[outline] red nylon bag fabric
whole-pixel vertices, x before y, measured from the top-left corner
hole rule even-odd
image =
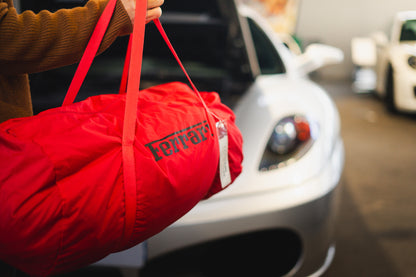
[[[219,95],[215,92],[198,94],[186,84],[175,82],[139,91],[131,69],[127,93],[94,96],[80,102],[45,111],[33,117],[13,119],[0,124],[0,259],[33,276],[46,276],[73,270],[99,260],[109,254],[132,247],[159,232],[181,217],[200,201],[223,189],[219,176],[219,147],[216,123],[219,119],[225,123],[228,129],[228,156],[232,181],[240,174],[242,159],[242,136],[235,124],[235,117],[232,111],[221,103]],[[127,120],[129,99],[133,99],[135,113],[133,119]],[[144,18],[145,6],[138,0],[136,18]],[[136,85],[137,93],[131,93],[131,83]],[[142,55],[133,44],[135,55]],[[125,137],[132,133],[133,141]],[[111,0],[108,6],[116,4]]]

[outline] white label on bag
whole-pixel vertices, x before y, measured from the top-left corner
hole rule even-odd
[[[216,125],[219,143],[220,156],[219,163],[219,171],[222,188],[224,188],[231,183],[231,178],[229,166],[228,153],[228,133],[227,128],[224,122],[220,121],[216,123]]]

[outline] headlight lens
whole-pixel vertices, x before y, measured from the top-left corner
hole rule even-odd
[[[283,155],[288,154],[294,150],[299,142],[303,142],[310,138],[310,127],[308,121],[304,117],[296,116],[283,118],[275,127],[270,139],[269,138],[268,146],[270,150],[277,154]]]
[[[413,68],[414,69],[416,69],[416,56],[411,56],[408,58],[408,62],[409,66]]]
[[[277,123],[271,135],[264,153],[259,169],[263,171],[279,168],[286,165],[290,162],[298,159],[306,153],[312,145],[317,135],[317,126],[314,124],[304,116],[300,115],[292,115],[294,116],[289,116],[282,119]]]

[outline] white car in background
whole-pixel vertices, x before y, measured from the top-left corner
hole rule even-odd
[[[371,70],[373,70],[373,88],[385,101],[387,108],[393,112],[397,111],[406,112],[416,112],[416,11],[405,11],[396,14],[389,39],[383,32],[376,32],[367,38],[357,38],[353,39],[352,48],[353,63],[364,72],[368,71],[367,76],[371,76]]]
[[[342,62],[343,53],[338,49],[323,45],[313,44],[302,54],[294,56],[262,18],[247,6],[237,6],[235,0],[170,0],[165,2],[161,19],[166,31],[195,84],[202,91],[218,91],[223,101],[234,110],[244,141],[244,153],[243,172],[231,187],[211,198],[201,202],[185,216],[160,233],[141,244],[128,250],[110,255],[95,265],[101,265],[140,269],[140,276],[319,276],[328,268],[335,254],[334,229],[338,202],[339,184],[344,162],[344,151],[340,131],[340,122],[337,109],[327,92],[307,78],[307,74],[326,64]],[[142,75],[142,86],[172,81],[186,80],[152,24],[147,25]],[[85,87],[98,87],[113,93],[117,90],[123,59],[118,52],[111,54],[111,50],[96,60],[86,80]],[[43,86],[51,86],[54,80],[63,80],[56,74],[65,75],[67,70],[61,69],[52,74],[34,76],[32,86],[33,96],[44,92]],[[52,101],[50,96],[38,97],[33,100],[40,105]]]

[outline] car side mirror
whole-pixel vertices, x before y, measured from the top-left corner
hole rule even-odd
[[[338,48],[327,45],[321,44],[312,44],[308,46],[303,54],[297,57],[297,61],[298,67],[305,75],[327,65],[334,64],[338,64],[342,62],[344,58],[344,52]]]
[[[371,34],[371,38],[375,43],[377,47],[383,47],[387,45],[389,40],[387,36],[384,32],[380,31],[378,31]]]

